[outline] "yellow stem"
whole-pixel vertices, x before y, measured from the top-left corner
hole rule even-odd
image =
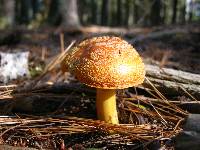
[[[97,113],[98,119],[102,120],[108,123],[117,124],[119,124],[117,112],[116,105],[116,91],[113,89],[97,89],[96,103]]]

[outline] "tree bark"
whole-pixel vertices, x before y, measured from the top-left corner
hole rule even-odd
[[[121,0],[117,0],[117,18],[116,16],[117,22],[117,26],[121,26],[122,24],[122,1]]]
[[[31,12],[32,14],[31,5],[31,0],[21,0],[21,5],[20,20],[21,20],[20,23],[24,24],[28,24],[29,23],[32,16]]]
[[[162,24],[165,24],[167,15],[167,7],[165,2],[163,2],[162,5],[162,13],[161,20]]]
[[[180,21],[183,25],[185,23],[186,19],[186,5],[184,1],[182,8],[181,6],[181,10]]]
[[[200,97],[200,75],[182,71],[177,70],[168,68],[159,68],[158,66],[148,65],[146,63],[146,75],[147,77],[158,90],[162,93],[163,93],[170,95],[174,95],[183,94],[189,95],[190,94],[197,97],[197,98]],[[152,87],[148,81],[149,80],[145,80],[143,86],[152,89]]]
[[[169,68],[161,68],[158,66],[150,65],[146,64],[145,66],[146,66],[147,75],[151,77],[163,80],[167,80],[181,83],[188,84],[199,84],[200,86],[200,75],[187,72],[173,69]]]
[[[133,19],[135,24],[137,24],[137,23],[139,19],[138,9],[139,9],[137,4],[137,0],[134,0],[133,2],[133,6],[134,12],[133,10],[134,14],[133,16],[135,17]]]
[[[49,8],[47,20],[49,24],[54,25],[58,25],[59,24],[61,19],[61,15],[59,11],[59,0],[51,0],[49,6]]]
[[[186,3],[186,16],[187,22],[191,22],[193,17],[193,7],[192,2],[193,4],[192,0],[187,0]]]
[[[61,25],[66,28],[79,28],[80,26],[79,18],[78,13],[77,4],[77,0],[60,0],[60,10],[62,18]]]
[[[198,84],[187,84],[171,81],[162,79],[158,79],[153,77],[147,77],[149,80],[162,94],[172,96],[177,96],[184,95],[189,96],[189,94],[196,98],[200,97],[200,85]],[[151,89],[153,89],[151,85],[150,85],[148,81],[145,81],[143,85],[144,85],[144,87]]]
[[[35,19],[37,15],[37,14],[39,11],[41,7],[41,3],[40,0],[32,0],[32,7],[33,15],[33,19]]]
[[[96,0],[91,0],[91,4],[92,6],[91,11],[92,13],[91,20],[93,24],[97,24],[97,7],[98,9]]]
[[[200,144],[200,125],[199,127],[200,121],[200,114],[189,114],[189,115],[186,120],[183,126],[183,131],[178,135],[174,138],[175,142],[174,145],[174,149],[181,150],[186,149],[199,150]]]
[[[125,7],[126,5],[125,10],[125,26],[128,27],[129,26],[129,22],[130,10],[130,0],[126,0]]]
[[[171,23],[174,24],[176,23],[177,17],[177,10],[178,0],[173,0],[173,4],[172,5],[173,9],[173,13]]]
[[[165,36],[172,36],[176,34],[181,33],[185,34],[189,33],[189,30],[185,29],[177,28],[173,29],[169,29],[161,31],[153,32],[151,32],[147,34],[141,34],[130,40],[129,43],[136,44],[134,43],[140,42],[144,40],[153,40],[164,37]]]
[[[101,17],[101,25],[105,25],[104,26],[108,25],[108,20],[109,16],[108,18],[109,14],[109,0],[103,0],[102,3]]]
[[[151,9],[151,16],[150,14],[151,21],[151,25],[159,25],[161,22],[161,17],[160,13],[161,7],[161,0],[154,0],[154,2]]]
[[[15,1],[13,0],[5,0],[3,1],[4,3],[4,8],[3,6],[5,16],[6,22],[8,26],[13,26],[15,22]]]

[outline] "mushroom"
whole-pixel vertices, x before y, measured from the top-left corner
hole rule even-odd
[[[71,72],[76,76],[79,81],[91,87],[97,88],[96,101],[96,106],[98,119],[102,120],[108,123],[117,124],[119,123],[118,118],[116,104],[116,89],[122,89],[130,87],[135,86],[142,83],[144,79],[145,75],[144,63],[143,63],[141,58],[135,49],[129,44],[125,41],[118,37],[101,36],[103,37],[95,37],[84,41],[70,51],[66,59],[67,61],[65,62],[68,69]]]

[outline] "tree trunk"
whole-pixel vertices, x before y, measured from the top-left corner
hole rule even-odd
[[[177,8],[178,0],[173,0],[173,5],[172,3],[173,11],[171,23],[174,24],[176,23],[177,15]]]
[[[109,0],[103,0],[102,3],[101,19],[101,25],[105,25],[104,26],[108,25],[108,20],[109,16],[108,18],[109,14]]]
[[[33,19],[35,19],[37,15],[38,11],[39,12],[41,5],[41,1],[39,0],[32,0],[32,7],[33,15]]]
[[[15,1],[13,0],[5,0],[3,1],[4,5],[3,10],[4,8],[4,14],[6,15],[4,15],[6,20],[6,24],[9,26],[13,26],[15,22]]]
[[[134,12],[133,10],[134,13],[133,18],[134,16],[133,21],[136,25],[139,19],[138,9],[139,9],[137,4],[137,0],[134,0],[133,2],[133,6]]]
[[[122,24],[122,1],[121,0],[117,0],[117,18],[116,16],[117,22],[117,26],[121,26]]]
[[[86,6],[86,1],[84,0],[79,0],[78,3],[78,11],[80,24],[84,25],[87,24],[86,19],[84,16],[85,16],[85,7],[83,6]]]
[[[129,26],[129,22],[130,10],[130,0],[126,0],[125,7],[125,26],[128,27]]]
[[[91,10],[92,14],[91,18],[92,24],[97,24],[97,1],[95,0],[91,0],[91,6],[92,4]]]
[[[154,0],[154,2],[151,9],[151,17],[150,15],[151,21],[151,25],[159,25],[161,22],[161,17],[160,13],[161,7],[161,0]]]
[[[192,21],[193,13],[193,4],[192,6],[193,1],[191,0],[186,0],[186,12],[187,22],[188,22]]]
[[[181,94],[186,95],[188,96],[187,92],[189,93],[198,99],[198,98],[200,95],[200,75],[182,71],[169,68],[161,68],[157,66],[145,64],[146,70],[146,76],[151,82],[161,93],[169,95],[177,95]],[[146,81],[142,84],[147,88],[153,89],[151,84],[149,84],[148,80],[144,80]]]
[[[78,13],[77,4],[77,0],[60,0],[60,11],[62,19],[61,24],[64,26],[62,27],[69,28],[79,28],[80,26],[79,18]]]
[[[162,24],[165,24],[167,15],[167,8],[166,3],[163,2],[162,5],[163,10],[162,8],[162,13],[161,20]]]
[[[32,15],[31,4],[31,0],[21,0],[20,3],[21,1],[21,6],[20,19],[20,23],[24,24],[28,24],[30,22]]]
[[[58,25],[60,23],[61,17],[60,13],[59,12],[59,0],[51,0],[49,6],[49,10],[47,20],[49,24],[54,25]]]
[[[181,6],[180,22],[183,24],[185,23],[186,15],[186,5],[184,1],[182,8]]]

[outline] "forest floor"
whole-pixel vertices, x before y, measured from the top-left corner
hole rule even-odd
[[[160,147],[167,149],[173,149],[176,145],[174,138],[183,130],[184,120],[191,112],[197,114],[200,112],[190,111],[193,107],[199,106],[198,101],[195,106],[190,106],[191,102],[195,102],[200,99],[198,94],[188,92],[182,93],[177,90],[176,94],[170,92],[160,93],[157,89],[157,85],[146,82],[153,87],[147,89],[146,85],[135,88],[130,88],[122,91],[118,91],[118,99],[117,99],[120,124],[119,126],[107,124],[96,120],[95,101],[95,89],[87,87],[79,82],[72,76],[68,73],[63,74],[60,70],[60,63],[59,56],[63,55],[62,43],[65,49],[74,41],[77,43],[84,39],[94,36],[109,35],[119,36],[125,39],[135,47],[144,59],[145,64],[149,64],[163,68],[169,68],[175,70],[179,70],[200,76],[200,31],[199,24],[195,24],[166,26],[147,28],[129,28],[131,29],[100,27],[84,27],[77,30],[64,30],[60,28],[55,29],[51,28],[42,28],[35,30],[30,30],[19,28],[12,30],[2,30],[0,33],[0,52],[10,52],[29,51],[29,63],[30,77],[22,78],[10,81],[6,84],[2,83],[0,87],[0,145],[0,149],[21,149],[25,148],[30,149],[85,149],[89,148],[98,149],[157,149]],[[188,105],[182,105],[182,102],[187,102]],[[199,81],[194,85],[200,86]],[[187,83],[181,81],[184,85]]]

